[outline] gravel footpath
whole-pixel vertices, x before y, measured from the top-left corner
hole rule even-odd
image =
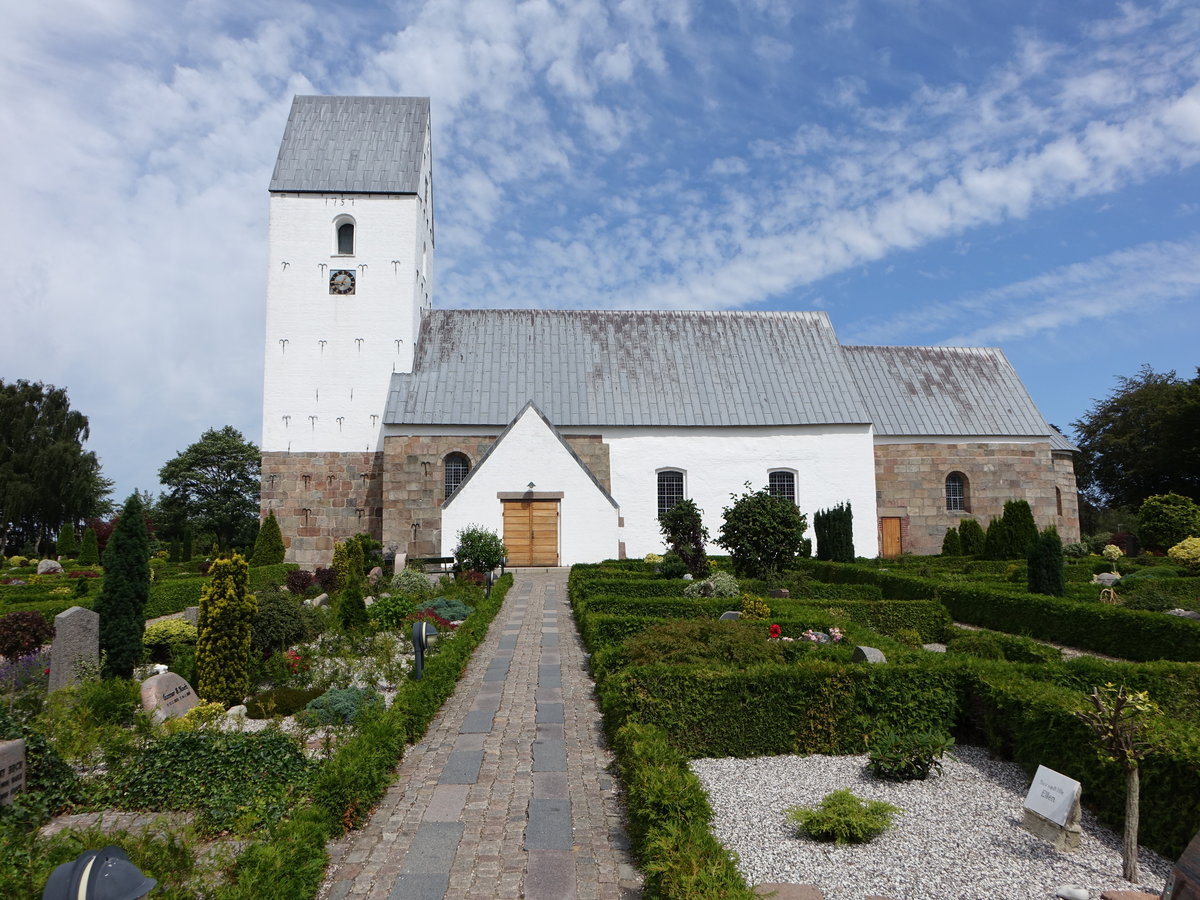
[[[738,868],[749,884],[770,883],[816,884],[829,900],[860,900],[867,895],[881,895],[899,900],[1047,900],[1065,883],[1087,888],[1095,900],[1103,890],[1137,888],[1121,878],[1121,840],[1084,808],[1081,845],[1077,853],[1062,853],[1020,828],[1021,810],[1030,780],[1017,764],[992,759],[984,748],[960,745],[944,763],[944,772],[925,781],[893,783],[874,778],[866,771],[866,757],[786,756],[751,759],[701,759],[690,764],[708,793],[714,811],[713,834],[740,858]],[[816,805],[827,793],[846,786],[861,798],[884,800],[904,809],[887,832],[866,845],[832,845],[797,836],[796,828],[784,819],[787,807]],[[1140,855],[1142,890],[1160,894],[1172,863],[1143,848]]]

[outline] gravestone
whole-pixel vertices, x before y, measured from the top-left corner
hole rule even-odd
[[[883,664],[887,662],[886,657],[879,649],[866,646],[856,646],[852,656],[852,662],[860,663]]]
[[[80,665],[96,667],[99,663],[99,614],[78,606],[74,606],[57,615],[55,619],[55,635],[51,647],[51,660],[48,690],[53,691],[79,682],[76,673]]]
[[[368,582],[371,586],[375,586],[383,576],[383,571],[381,567],[377,566],[371,569],[368,575]]]
[[[1200,831],[1192,839],[1175,865],[1168,879],[1162,895],[1163,900],[1200,900]]]
[[[199,614],[199,606],[188,606],[183,613],[183,620],[198,628]]]
[[[722,621],[740,620],[740,611],[726,611],[720,615],[719,620]]]
[[[1031,833],[1049,842],[1060,852],[1072,852],[1079,848],[1081,831],[1080,824],[1080,805],[1081,783],[1043,766],[1039,766],[1024,802],[1024,813],[1022,827]]]
[[[199,701],[192,687],[180,676],[171,672],[165,672],[145,680],[141,686],[141,700],[143,709],[150,713],[155,721],[181,716],[198,705]]]
[[[0,741],[0,805],[12,804],[15,794],[24,789],[25,781],[25,743],[24,739]]]
[[[775,589],[770,592],[769,597],[777,599],[785,599],[790,598],[790,591],[787,589]]]
[[[1113,573],[1099,573],[1093,577],[1093,583],[1106,587],[1111,587],[1121,580],[1121,576]]]
[[[38,563],[37,574],[41,575],[48,574],[59,574],[63,572],[63,568],[61,564],[55,560],[51,559],[43,559]]]

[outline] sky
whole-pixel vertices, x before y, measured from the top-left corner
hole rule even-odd
[[[683,0],[505,0],[337,3],[253,0],[49,0],[0,8],[0,241],[10,249],[1,257],[0,380],[26,379],[64,387],[91,424],[90,441],[120,501],[135,488],[157,492],[159,468],[208,429],[232,425],[259,442],[266,272],[267,188],[293,94],[430,96],[432,112],[436,228],[434,306],[623,309],[825,310],[843,343],[1002,347],[1048,420],[1066,429],[1143,365],[1192,377],[1200,360],[1200,6],[1194,2],[883,0],[754,0],[688,3]]]

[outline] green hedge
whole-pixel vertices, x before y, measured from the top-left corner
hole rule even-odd
[[[404,682],[389,709],[368,720],[318,771],[311,782],[310,801],[296,809],[290,817],[274,824],[263,838],[249,845],[239,856],[230,878],[214,894],[220,900],[291,900],[315,896],[324,875],[326,840],[362,823],[385,790],[403,753],[405,743],[419,738],[455,687],[474,650],[483,640],[513,581],[508,573],[494,585],[490,598],[478,603],[473,614],[457,630],[453,639],[438,646],[437,651],[427,658],[422,680]]]
[[[709,829],[712,813],[705,791],[696,776],[689,769],[685,758],[670,745],[663,730],[645,725],[629,724],[616,733],[614,744],[615,757],[625,788],[625,801],[631,845],[645,875],[643,895],[648,900],[692,900],[717,897],[727,900],[753,900],[756,896],[741,877],[729,852],[713,837]]]
[[[151,584],[149,597],[144,612],[144,618],[149,619],[180,612],[191,606],[198,606],[200,596],[204,587],[210,580],[204,576],[195,575],[165,578]]]
[[[248,591],[253,592],[270,588],[276,588],[286,584],[287,576],[290,571],[294,571],[300,568],[296,563],[280,563],[272,565],[254,567],[249,570]]]
[[[950,616],[943,605],[934,601],[898,600],[865,601],[861,600],[837,600],[818,606],[811,604],[779,600],[773,610],[776,615],[793,618],[802,611],[815,609],[840,611],[849,620],[869,627],[883,634],[892,635],[902,629],[916,629],[925,642],[939,641],[943,639],[946,627],[951,624]]]

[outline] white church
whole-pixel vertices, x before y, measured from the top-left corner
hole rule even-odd
[[[429,98],[300,96],[293,101],[270,186],[261,512],[276,512],[290,560],[310,568],[329,564],[335,541],[365,531],[408,558],[452,555],[460,529],[476,523],[502,534],[512,565],[563,565],[663,551],[657,515],[682,497],[697,502],[714,537],[733,494],[764,487],[794,502],[808,515],[848,500],[853,509],[855,550],[861,556],[937,553],[946,529],[969,517],[985,525],[1011,498],[1028,500],[1040,526],[1055,525],[1066,542],[1079,538],[1072,446],[1047,423],[999,348],[843,346],[824,312],[709,312],[435,309],[432,304],[435,231]]]

